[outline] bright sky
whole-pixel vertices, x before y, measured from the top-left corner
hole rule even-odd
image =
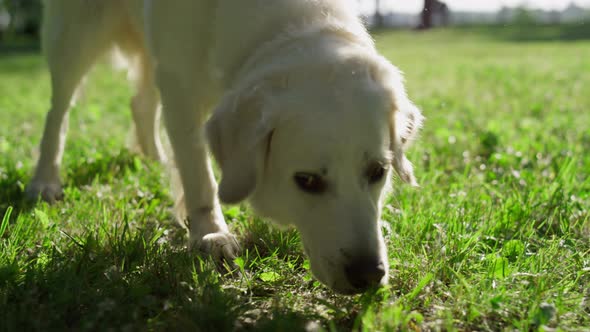
[[[451,10],[460,11],[497,11],[503,6],[507,6],[512,7],[522,5],[532,8],[551,9],[561,10],[568,6],[572,1],[570,0],[513,0],[442,0],[449,6]],[[383,9],[387,11],[390,10],[400,12],[419,12],[423,5],[423,0],[381,0]],[[361,6],[362,11],[373,11],[375,0],[361,0]],[[590,0],[574,0],[573,2],[584,7],[590,7]]]

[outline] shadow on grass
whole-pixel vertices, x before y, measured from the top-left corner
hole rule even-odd
[[[138,330],[155,329],[222,331],[231,330],[241,308],[235,300],[236,296],[222,289],[214,271],[208,263],[203,261],[198,266],[199,258],[184,251],[174,250],[167,246],[149,245],[144,236],[152,236],[147,234],[126,235],[124,230],[119,234],[114,234],[112,239],[100,241],[93,234],[81,239],[74,239],[67,249],[44,248],[44,253],[26,252],[31,257],[0,267],[0,301],[2,330],[105,330],[110,328]],[[41,260],[37,257],[42,254],[46,256]],[[197,261],[197,269],[192,265]]]
[[[263,331],[303,331],[311,318],[284,308],[272,309],[264,315],[255,308],[255,302],[248,302],[249,295],[238,289],[227,288],[219,281],[229,277],[220,277],[210,264],[193,255],[168,249],[152,250],[139,246],[139,242],[129,243],[125,253],[115,252],[110,248],[93,248],[87,244],[77,249],[73,248],[60,254],[54,251],[45,265],[31,264],[27,267],[13,265],[0,267],[0,312],[2,330],[8,331],[23,330],[109,330],[226,331],[249,329]],[[19,276],[18,269],[25,269],[25,278]],[[191,269],[195,261],[203,266]]]
[[[53,243],[33,244],[22,238],[22,248],[14,249],[18,258],[0,266],[0,331],[25,330],[74,330],[78,331],[127,330],[231,331],[236,330],[281,331],[304,331],[307,324],[319,318],[313,313],[301,313],[281,304],[260,306],[261,298],[266,296],[266,302],[273,302],[273,293],[258,294],[241,283],[238,275],[221,276],[211,260],[172,244],[167,235],[157,228],[146,226],[132,228],[125,223],[115,229],[90,231],[80,236],[64,234],[66,238],[58,244]]]

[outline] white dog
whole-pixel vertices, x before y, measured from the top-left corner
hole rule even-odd
[[[26,194],[52,202],[63,197],[59,171],[64,146],[68,111],[78,84],[98,57],[115,46],[127,55],[138,91],[131,103],[137,138],[141,150],[150,157],[163,161],[164,156],[157,132],[159,103],[163,104],[163,117],[181,179],[191,243],[218,257],[233,258],[239,246],[225,223],[219,202],[236,203],[248,198],[257,212],[281,224],[294,225],[299,231],[314,274],[322,282],[340,293],[355,293],[387,281],[388,261],[385,244],[379,224],[383,193],[392,166],[403,181],[416,184],[411,164],[403,153],[421,125],[422,117],[418,109],[407,99],[400,72],[377,52],[370,37],[352,9],[342,0],[205,0],[181,1],[145,0],[50,0],[45,3],[43,44],[52,78],[52,99],[41,144],[40,160]],[[218,190],[207,155],[209,148],[223,172]]]

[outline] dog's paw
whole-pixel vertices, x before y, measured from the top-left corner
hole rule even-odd
[[[53,182],[37,181],[33,180],[25,189],[25,197],[29,200],[36,201],[40,198],[45,201],[51,204],[64,198],[64,194],[61,183],[59,181]]]
[[[221,262],[225,261],[231,263],[237,257],[240,250],[239,244],[236,238],[233,234],[226,232],[219,232],[215,233],[211,233],[206,235],[201,238],[190,238],[190,244],[191,248],[197,249],[207,254],[211,255],[216,262]]]

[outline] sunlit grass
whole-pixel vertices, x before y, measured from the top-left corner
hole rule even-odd
[[[130,93],[122,73],[112,72],[103,64],[92,74],[80,104],[72,110],[64,171],[66,200],[54,206],[25,204],[22,198],[23,185],[29,180],[49,98],[48,76],[41,57],[34,54],[0,56],[0,294],[0,330],[104,330],[110,328],[140,330],[229,330],[246,328],[271,331],[312,329],[417,330],[535,330],[545,327],[575,330],[590,329],[590,223],[587,216],[590,205],[590,93],[590,42],[582,40],[559,42],[537,38],[512,38],[514,30],[459,29],[424,33],[402,32],[377,33],[376,40],[383,53],[405,72],[410,95],[428,117],[421,137],[410,153],[421,186],[418,190],[397,184],[384,210],[391,268],[390,287],[355,297],[336,296],[312,279],[295,231],[276,231],[254,216],[246,206],[225,208],[226,217],[239,236],[246,252],[236,262],[243,273],[222,277],[211,262],[185,250],[183,241],[184,231],[176,226],[169,210],[172,204],[165,169],[125,150],[130,117],[128,108]]]

